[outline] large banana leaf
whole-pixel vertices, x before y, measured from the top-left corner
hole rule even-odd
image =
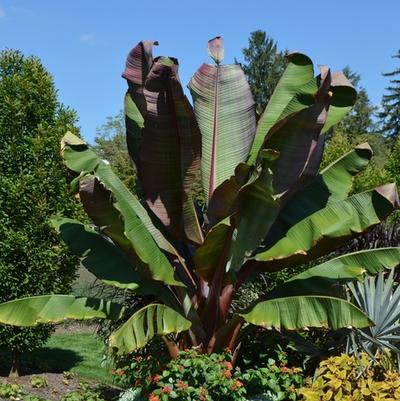
[[[311,59],[306,55],[299,53],[293,53],[288,56],[288,64],[285,71],[278,84],[264,112],[259,121],[256,133],[249,156],[248,162],[252,164],[256,159],[259,151],[264,142],[265,137],[268,132],[279,120],[283,118],[283,113],[290,102],[303,86],[310,82],[314,77],[313,65]]]
[[[371,325],[372,323],[366,315],[359,309],[350,303],[342,299],[324,296],[294,296],[267,300],[258,303],[248,312],[240,315],[248,322],[263,327],[270,328],[292,330],[299,330],[312,327],[319,328],[329,328],[334,330],[347,327],[363,328]]]
[[[142,129],[144,126],[144,119],[138,108],[132,99],[132,98],[128,90],[125,96],[124,103],[125,120],[126,132],[126,140],[129,154],[136,168],[139,164],[139,154],[140,146],[142,135]]]
[[[332,79],[331,92],[332,90],[332,97],[330,105],[327,119],[324,127],[321,133],[326,133],[336,124],[341,121],[344,116],[351,110],[355,103],[357,96],[357,92],[351,84],[343,73],[339,71],[333,74]]]
[[[372,151],[368,144],[365,143],[358,146],[332,163],[323,170],[312,180],[310,184],[297,192],[284,206],[265,241],[266,248],[268,247],[284,236],[288,229],[307,217],[331,203],[336,201],[345,199],[349,194],[351,190],[354,176],[366,167],[372,155]]]
[[[194,242],[201,243],[203,239],[202,235],[190,195],[193,183],[200,167],[201,149],[201,136],[192,108],[184,93],[179,81],[177,60],[168,58],[159,58],[154,61],[146,79],[144,93],[147,105],[147,111],[144,121],[144,127],[140,144],[138,174],[146,200],[150,208],[161,221],[176,237],[181,238],[187,237]]]
[[[276,152],[271,150],[268,151],[264,150],[262,165],[259,166],[260,169],[249,182],[240,190],[237,201],[236,212],[233,219],[235,220],[235,231],[232,238],[226,270],[236,272],[241,268],[246,257],[250,257],[255,249],[260,245],[277,217],[280,209],[280,202],[273,196],[274,192],[272,184],[273,177],[270,166],[274,159],[280,155]]]
[[[203,64],[191,79],[189,86],[193,98],[195,114],[202,134],[202,179],[203,189],[209,201],[216,187],[232,175],[237,164],[245,160],[250,149],[254,136],[256,124],[255,107],[249,86],[240,65],[213,65]]]
[[[109,346],[117,350],[117,354],[126,354],[144,346],[156,335],[161,336],[181,332],[189,329],[192,323],[174,310],[164,305],[156,304],[150,304],[136,312],[119,328],[111,334],[109,341]]]
[[[216,268],[222,256],[224,249],[227,237],[231,232],[231,228],[229,218],[227,218],[214,226],[208,233],[202,246],[197,249],[194,260],[195,262],[195,271],[199,276],[208,282],[211,282]]]
[[[70,295],[43,295],[9,301],[0,305],[0,323],[17,326],[35,326],[42,323],[58,323],[67,319],[84,320],[95,318],[105,318],[115,320],[121,318],[125,311],[123,306],[113,302],[92,298],[77,297]]]
[[[71,219],[63,218],[56,218],[52,220],[54,226],[60,233],[62,238],[72,252],[76,255],[82,258],[81,262],[85,268],[106,284],[121,288],[136,290],[140,293],[155,294],[160,291],[156,283],[145,279],[139,273],[136,268],[134,261],[128,259],[125,254],[121,251],[111,242],[95,231],[91,228]]]
[[[120,213],[114,206],[112,192],[106,189],[102,183],[93,175],[88,174],[79,179],[79,197],[86,213],[94,224],[98,227],[101,232],[111,239],[123,252],[132,258],[136,259],[131,243],[124,233],[124,223]]]
[[[131,193],[112,171],[109,165],[103,161],[79,138],[68,132],[62,140],[62,152],[65,163],[70,169],[78,173],[91,173],[104,185],[106,189],[112,192],[114,201],[114,206],[120,213],[123,218],[125,235],[129,240],[138,259],[148,271],[151,277],[155,280],[170,285],[182,286],[183,284],[174,278],[174,269],[164,254],[159,247],[173,252],[173,248],[156,228],[153,224],[146,210],[141,204],[139,200]]]
[[[255,255],[256,260],[269,262],[261,267],[267,270],[272,269],[279,269],[313,259],[342,244],[350,238],[371,228],[378,223],[399,206],[398,198],[395,184],[387,184],[373,190],[354,195],[346,199],[328,204],[325,208],[321,209],[302,220],[287,231],[285,236],[269,249]]]
[[[130,52],[126,61],[126,66],[122,76],[128,81],[129,87],[129,93],[132,99],[137,106],[138,109],[144,118],[147,111],[147,105],[143,91],[144,89],[145,81],[153,63],[153,59],[152,50],[154,45],[158,45],[158,41],[140,41]],[[134,159],[131,153],[131,157]]]
[[[366,273],[370,275],[374,275],[386,269],[392,269],[400,264],[400,248],[396,247],[384,248],[365,250],[339,256],[307,270],[293,277],[289,280],[272,291],[268,296],[274,297],[302,295],[326,295],[329,293],[336,293],[337,290],[341,291],[341,285],[351,281],[362,279]]]
[[[292,114],[297,113],[313,104],[315,100],[315,96],[326,83],[327,85],[326,77],[331,75],[326,67],[321,66],[321,74],[314,78],[312,64],[311,60],[306,56],[300,53],[294,53],[289,56],[289,61],[288,66],[277,86],[258,124],[256,136],[249,157],[249,163],[254,163],[260,150],[266,147],[264,143],[272,134],[272,127]],[[328,110],[324,127],[322,128],[321,133],[326,133],[332,126],[336,124],[348,113],[355,102],[356,98],[356,92],[344,75],[340,72],[336,72],[329,81],[329,87],[324,88],[329,90],[330,97]]]

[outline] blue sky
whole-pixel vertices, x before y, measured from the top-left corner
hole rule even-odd
[[[120,75],[124,67],[126,55],[134,44],[143,39],[154,39],[160,42],[155,54],[174,56],[179,59],[181,81],[185,85],[202,62],[207,61],[206,41],[217,35],[223,35],[225,43],[225,63],[231,63],[236,56],[240,61],[242,48],[246,46],[249,33],[257,29],[263,29],[277,41],[280,48],[302,51],[310,56],[316,64],[325,64],[336,70],[348,65],[362,76],[361,84],[366,88],[372,101],[378,105],[388,80],[380,75],[398,66],[392,56],[400,47],[400,0],[330,1],[270,1],[244,0],[162,1],[156,0],[144,2],[121,0],[70,0],[66,1],[42,0],[0,0],[0,49],[11,48],[39,56],[54,77],[61,101],[77,110],[82,133],[89,141],[93,140],[97,127],[104,123],[107,116],[114,115],[122,108],[122,101],[126,85]]]

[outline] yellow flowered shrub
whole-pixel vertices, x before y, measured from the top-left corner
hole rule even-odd
[[[316,378],[312,382],[311,378],[306,386],[298,390],[299,399],[305,401],[393,401],[400,400],[400,374],[388,370],[382,369],[382,365],[378,364],[372,364],[370,358],[365,354],[360,354],[359,360],[354,356],[349,356],[343,353],[341,356],[333,357],[321,362]]]

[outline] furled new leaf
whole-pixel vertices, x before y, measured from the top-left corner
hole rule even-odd
[[[242,70],[239,65],[213,65],[203,64],[192,78],[189,84],[189,88],[193,97],[194,109],[202,136],[202,177],[203,189],[209,201],[216,187],[226,180],[233,174],[235,167],[246,159],[254,137],[256,123],[255,106],[248,83]]]
[[[155,336],[162,336],[175,333],[179,333],[190,328],[191,322],[174,310],[164,305],[158,304],[150,304],[136,312],[119,328],[111,334],[109,342],[110,347],[115,348],[118,354],[127,354],[132,352],[139,348],[143,347]]]

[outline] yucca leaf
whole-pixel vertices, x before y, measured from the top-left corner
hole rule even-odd
[[[370,326],[372,323],[368,317],[359,309],[349,302],[338,298],[323,296],[295,296],[272,299],[257,303],[250,311],[241,315],[247,322],[267,328],[274,328],[278,330],[284,329],[289,330],[299,330],[313,327],[316,328],[329,328],[334,330],[347,327],[351,327],[362,328]]]
[[[155,336],[161,336],[175,333],[179,333],[190,328],[191,322],[174,310],[164,305],[156,304],[150,304],[136,312],[119,328],[111,334],[109,341],[109,345],[116,350],[118,355],[131,353],[137,349],[143,347]]]
[[[195,113],[202,136],[202,177],[203,189],[209,201],[216,187],[226,180],[233,174],[235,167],[246,159],[254,137],[256,122],[254,101],[244,73],[239,65],[213,65],[203,64],[191,79],[189,86],[193,99]]]
[[[123,306],[113,302],[92,298],[77,297],[70,295],[42,295],[19,299],[0,304],[0,323],[17,326],[34,326],[44,323],[59,323],[67,319],[84,320],[95,318],[105,318],[115,320],[121,318],[125,311]]]

